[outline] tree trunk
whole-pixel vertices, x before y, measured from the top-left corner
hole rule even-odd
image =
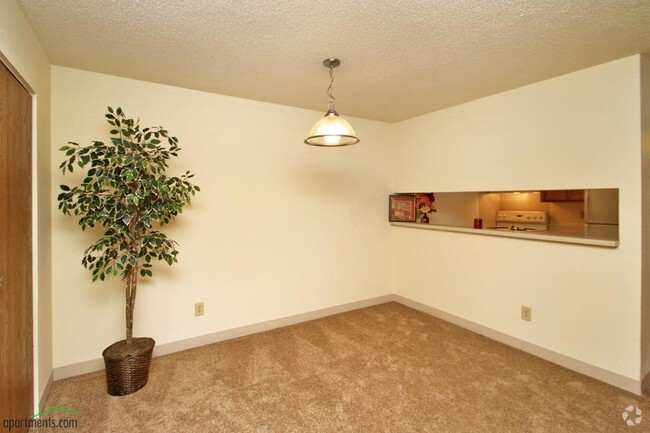
[[[126,343],[131,345],[133,336],[133,324],[134,310],[137,290],[138,270],[138,260],[131,269],[127,278],[126,297]]]
[[[131,268],[127,279],[126,302],[126,343],[131,344],[132,342],[134,310],[137,288],[139,257],[139,246],[136,240],[136,229],[139,218],[140,209],[136,206],[135,211],[129,225],[129,230],[131,241],[131,252],[135,258],[135,262]],[[135,197],[139,185],[137,181],[132,184],[132,192]]]

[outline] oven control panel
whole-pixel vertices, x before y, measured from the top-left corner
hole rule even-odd
[[[496,222],[518,223],[548,225],[548,216],[547,212],[541,211],[498,211],[496,217]]]

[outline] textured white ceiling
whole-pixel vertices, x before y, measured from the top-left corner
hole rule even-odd
[[[274,103],[326,111],[328,74],[321,60],[332,56],[340,58],[343,64],[335,70],[335,93],[339,114],[393,122],[633,54],[650,51],[650,0],[641,0],[197,0],[18,0],[54,64]]]

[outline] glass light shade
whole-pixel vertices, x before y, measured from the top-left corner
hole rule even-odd
[[[360,140],[357,138],[353,129],[349,123],[338,115],[335,110],[331,109],[326,113],[324,117],[317,121],[311,129],[309,136],[304,142],[311,145],[329,147],[344,146],[358,143]]]

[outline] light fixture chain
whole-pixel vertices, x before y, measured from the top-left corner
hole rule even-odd
[[[336,104],[336,100],[333,94],[333,81],[334,83],[333,67],[331,64],[329,67],[330,83],[328,89],[328,93],[327,91],[329,98],[328,109],[333,111]]]
[[[322,62],[325,67],[329,68],[330,81],[327,93],[329,97],[328,106],[328,110],[325,114],[325,116],[316,122],[310,131],[309,137],[303,141],[304,143],[315,146],[334,147],[345,146],[355,144],[360,141],[349,123],[338,115],[334,109],[336,104],[336,100],[334,96],[333,89],[334,77],[333,68],[339,66],[341,62],[336,58],[327,58]]]

